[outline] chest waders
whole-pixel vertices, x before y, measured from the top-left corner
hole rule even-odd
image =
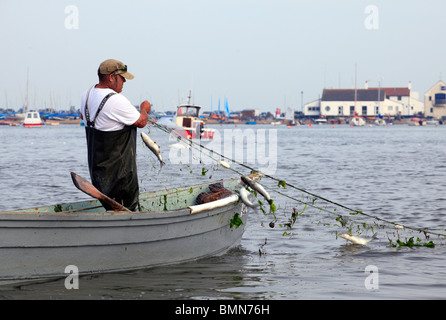
[[[90,121],[90,116],[88,110],[88,94],[86,99],[85,114],[87,123],[85,127],[88,150],[88,162],[91,180],[93,185],[100,191],[124,206],[133,211],[139,210],[139,188],[137,176],[136,157],[136,144],[137,128],[133,126],[127,126],[120,130],[116,131],[101,131],[95,128],[95,122],[98,115],[107,101],[114,93],[109,93],[102,101],[100,105],[93,121]],[[106,203],[101,202],[106,210],[113,210]]]

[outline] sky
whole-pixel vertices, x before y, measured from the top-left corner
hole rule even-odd
[[[12,1],[0,0],[0,29],[2,70],[0,80],[0,106],[17,110],[25,103],[27,91],[31,110],[49,106],[61,110],[73,105],[79,108],[82,93],[97,82],[97,68],[102,61],[113,58],[124,62],[135,78],[125,83],[123,94],[136,106],[146,99],[151,102],[155,111],[174,110],[192,92],[192,102],[203,106],[205,111],[216,110],[219,100],[227,99],[230,111],[236,111],[251,108],[274,112],[276,108],[292,106],[299,112],[303,104],[319,99],[324,88],[363,88],[366,80],[371,87],[405,87],[411,82],[413,91],[419,92],[420,100],[424,101],[424,93],[440,80],[446,78],[446,42],[444,38],[444,22],[446,18],[446,0],[343,0],[339,1],[319,0],[130,0],[124,1],[106,0],[18,0]]]

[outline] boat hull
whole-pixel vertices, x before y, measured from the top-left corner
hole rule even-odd
[[[26,127],[30,128],[35,127],[42,127],[42,123],[23,123],[23,126]]]
[[[185,202],[186,207],[177,209],[134,213],[101,212],[97,201],[70,204],[73,209],[62,212],[47,212],[17,211],[0,213],[0,283],[6,283],[60,277],[66,277],[65,267],[75,265],[80,275],[131,270],[184,262],[224,253],[240,243],[247,217],[247,209],[235,193],[228,202],[220,205],[216,200],[217,207],[209,209],[195,210],[198,206],[188,203],[191,199],[181,196],[190,187],[176,190],[176,196],[170,193],[170,200],[166,201],[166,197],[160,193],[145,200],[165,208],[175,203]],[[244,223],[237,227],[231,225],[231,220],[237,212]],[[51,211],[56,207],[46,207],[45,210]],[[85,209],[79,210],[84,205]]]
[[[351,125],[354,126],[364,126],[366,125],[366,121],[362,118],[358,117],[353,117],[350,121]]]
[[[426,125],[426,121],[422,119],[418,118],[410,118],[412,119],[408,120],[408,125],[411,126],[424,126]]]
[[[214,138],[214,134],[215,130],[206,128],[202,130],[201,137],[198,137],[196,131],[182,128],[180,129],[174,129],[175,134],[182,137],[189,139],[199,139],[197,138],[204,139],[209,139],[209,140]]]

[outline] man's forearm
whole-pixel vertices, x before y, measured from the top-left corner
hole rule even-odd
[[[143,108],[142,108],[140,113],[140,117],[139,118],[133,125],[137,127],[142,128],[146,126],[148,121],[148,115],[145,109]]]

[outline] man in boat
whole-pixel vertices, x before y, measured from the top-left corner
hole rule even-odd
[[[88,153],[88,162],[91,180],[94,186],[103,193],[129,209],[133,211],[139,210],[139,189],[136,162],[136,147],[137,127],[142,128],[146,126],[151,106],[149,102],[145,101],[140,104],[140,113],[121,92],[126,81],[135,77],[127,71],[127,65],[115,59],[109,59],[101,63],[98,69],[99,83],[89,89],[83,94],[81,102],[81,116],[85,124]],[[113,209],[105,203],[101,202],[107,211]]]

